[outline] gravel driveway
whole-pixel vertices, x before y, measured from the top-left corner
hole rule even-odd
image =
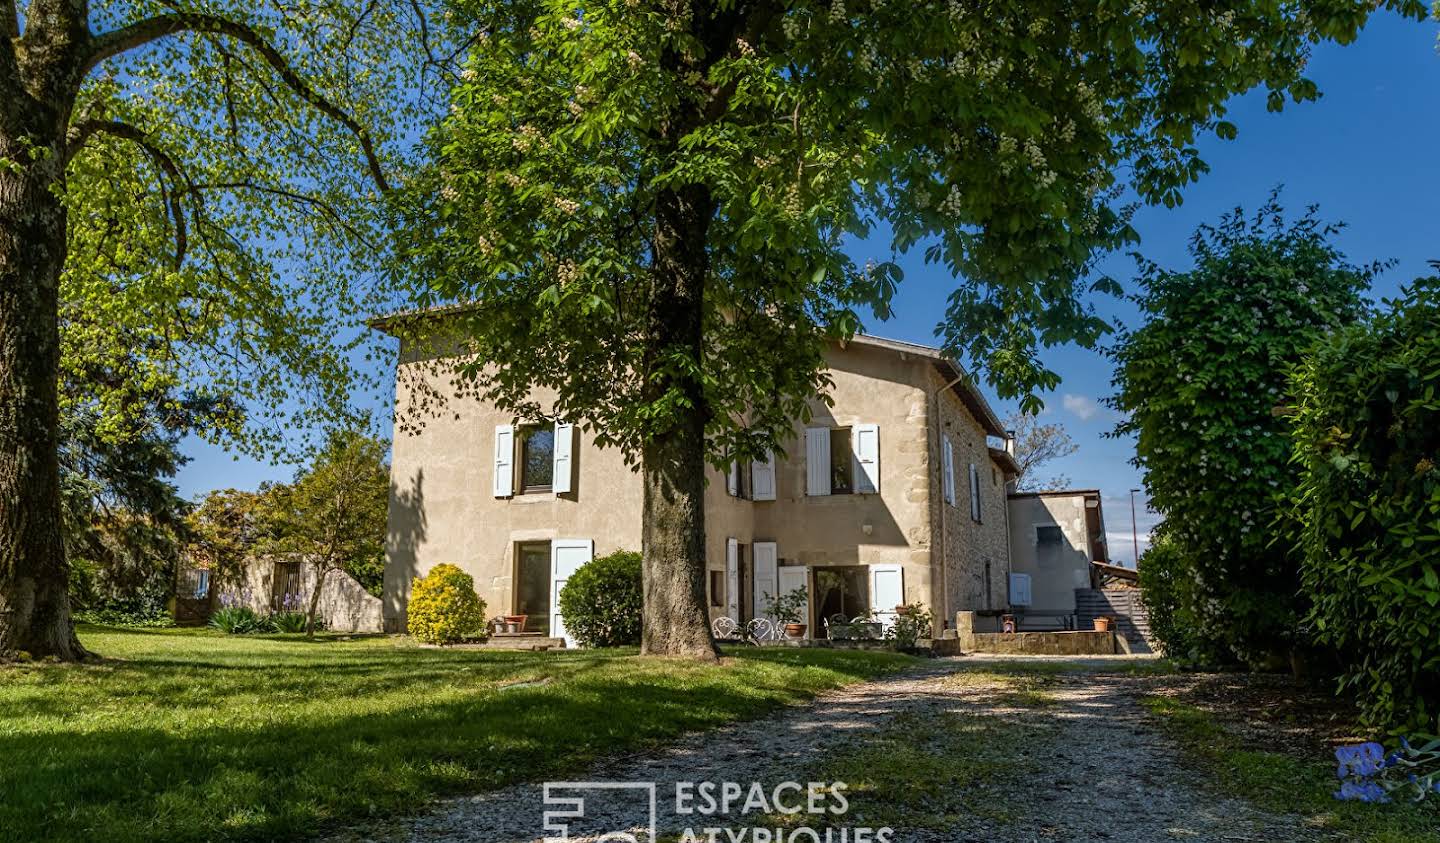
[[[1328,840],[1320,830],[1306,828],[1298,817],[1265,814],[1241,801],[1218,796],[1177,762],[1177,749],[1153,728],[1135,698],[1148,679],[1113,669],[1124,665],[1107,659],[1084,663],[1081,670],[1047,677],[1043,704],[1029,705],[1009,681],[1007,671],[1020,660],[968,657],[938,660],[907,674],[854,686],[764,719],[694,735],[653,756],[609,759],[575,778],[603,782],[656,782],[659,840],[673,840],[689,827],[706,843],[705,826],[775,826],[759,813],[738,817],[738,807],[725,818],[675,814],[675,782],[738,782],[747,791],[757,781],[769,795],[775,785],[792,780],[803,782],[829,758],[841,758],[884,740],[926,741],[917,731],[955,722],[990,724],[1028,765],[1023,780],[998,783],[955,777],[945,778],[965,806],[985,805],[987,810],[927,808],[924,819],[894,822],[893,841],[1253,841]],[[334,839],[506,843],[544,840],[542,784],[532,783],[440,803],[429,814],[376,827],[351,830]],[[571,840],[598,840],[608,831],[643,828],[649,796],[641,789],[586,790],[585,818],[569,824]],[[909,792],[852,794],[857,804],[866,799],[897,810],[908,800]],[[944,749],[960,763],[968,745],[980,752],[984,732],[975,744],[951,741]],[[733,843],[767,843],[768,828]],[[834,818],[831,843],[842,843],[839,828],[852,823]],[[812,843],[807,833],[791,838],[786,831],[785,843]],[[573,789],[555,788],[551,796],[583,795]],[[732,843],[723,833],[713,843]],[[867,843],[853,836],[843,843]]]

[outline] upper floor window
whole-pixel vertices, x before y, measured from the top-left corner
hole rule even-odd
[[[1036,527],[1036,543],[1038,547],[1051,547],[1060,546],[1064,541],[1063,531],[1061,527],[1052,525],[1041,525]]]
[[[830,494],[851,494],[854,489],[854,462],[851,441],[851,428],[832,428],[830,435],[829,459],[830,465]]]
[[[551,427],[523,427],[520,432],[521,442],[521,492],[548,492],[552,490],[554,478],[555,432]]]
[[[506,423],[495,427],[494,448],[493,495],[498,498],[509,498],[519,491],[523,493],[552,492],[556,494],[571,494],[574,489],[574,462],[572,458],[576,437],[573,423],[557,422],[554,426],[529,425],[517,427]]]
[[[856,424],[850,427],[824,428],[807,428],[805,441],[806,457],[806,494],[812,496],[825,496],[835,494],[871,494],[880,492],[879,426],[875,424]]]

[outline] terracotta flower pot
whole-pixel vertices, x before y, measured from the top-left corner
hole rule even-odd
[[[1093,623],[1095,631],[1110,631],[1112,628],[1111,618],[1095,618]]]
[[[787,623],[784,627],[786,636],[790,638],[802,638],[806,635],[807,625],[802,623]]]

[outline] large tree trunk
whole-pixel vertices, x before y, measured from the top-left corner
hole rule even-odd
[[[35,658],[81,659],[87,656],[74,631],[68,598],[68,568],[63,546],[59,479],[57,382],[59,361],[58,284],[66,253],[66,216],[59,197],[64,185],[64,152],[58,133],[46,139],[41,132],[29,132],[29,149],[0,127],[0,160],[11,162],[0,168],[0,656],[26,653]]]
[[[662,191],[657,200],[656,240],[647,318],[647,358],[644,363],[646,404],[654,406],[662,402],[674,410],[644,447],[642,457],[644,493],[642,531],[644,611],[642,654],[717,659],[718,651],[711,634],[705,597],[706,581],[704,505],[706,405],[698,372],[703,340],[703,291],[709,264],[705,238],[714,206],[706,188]],[[695,362],[696,367],[675,366],[676,357]]]

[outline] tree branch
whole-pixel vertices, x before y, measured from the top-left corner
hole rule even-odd
[[[137,48],[170,35],[185,32],[221,35],[240,41],[257,52],[293,92],[314,108],[347,128],[359,140],[371,177],[383,194],[391,190],[367,130],[345,111],[317,92],[292,68],[284,56],[255,30],[241,23],[209,14],[188,12],[178,12],[149,18],[92,38],[89,50],[82,64],[82,73],[86,74],[98,64],[106,59]]]
[[[3,0],[0,4],[0,38],[11,39],[19,37],[19,11],[15,0]],[[0,48],[8,52],[14,49],[10,43],[0,45]]]
[[[141,148],[155,164],[171,180],[171,187],[167,190],[162,177],[160,185],[163,203],[172,218],[175,230],[176,250],[174,265],[178,269],[183,263],[188,247],[188,235],[181,195],[194,192],[192,187],[180,168],[167,154],[151,143],[144,131],[130,124],[113,120],[90,119],[82,121],[71,127],[66,144],[66,161],[71,160],[94,134],[107,134],[131,141]]]

